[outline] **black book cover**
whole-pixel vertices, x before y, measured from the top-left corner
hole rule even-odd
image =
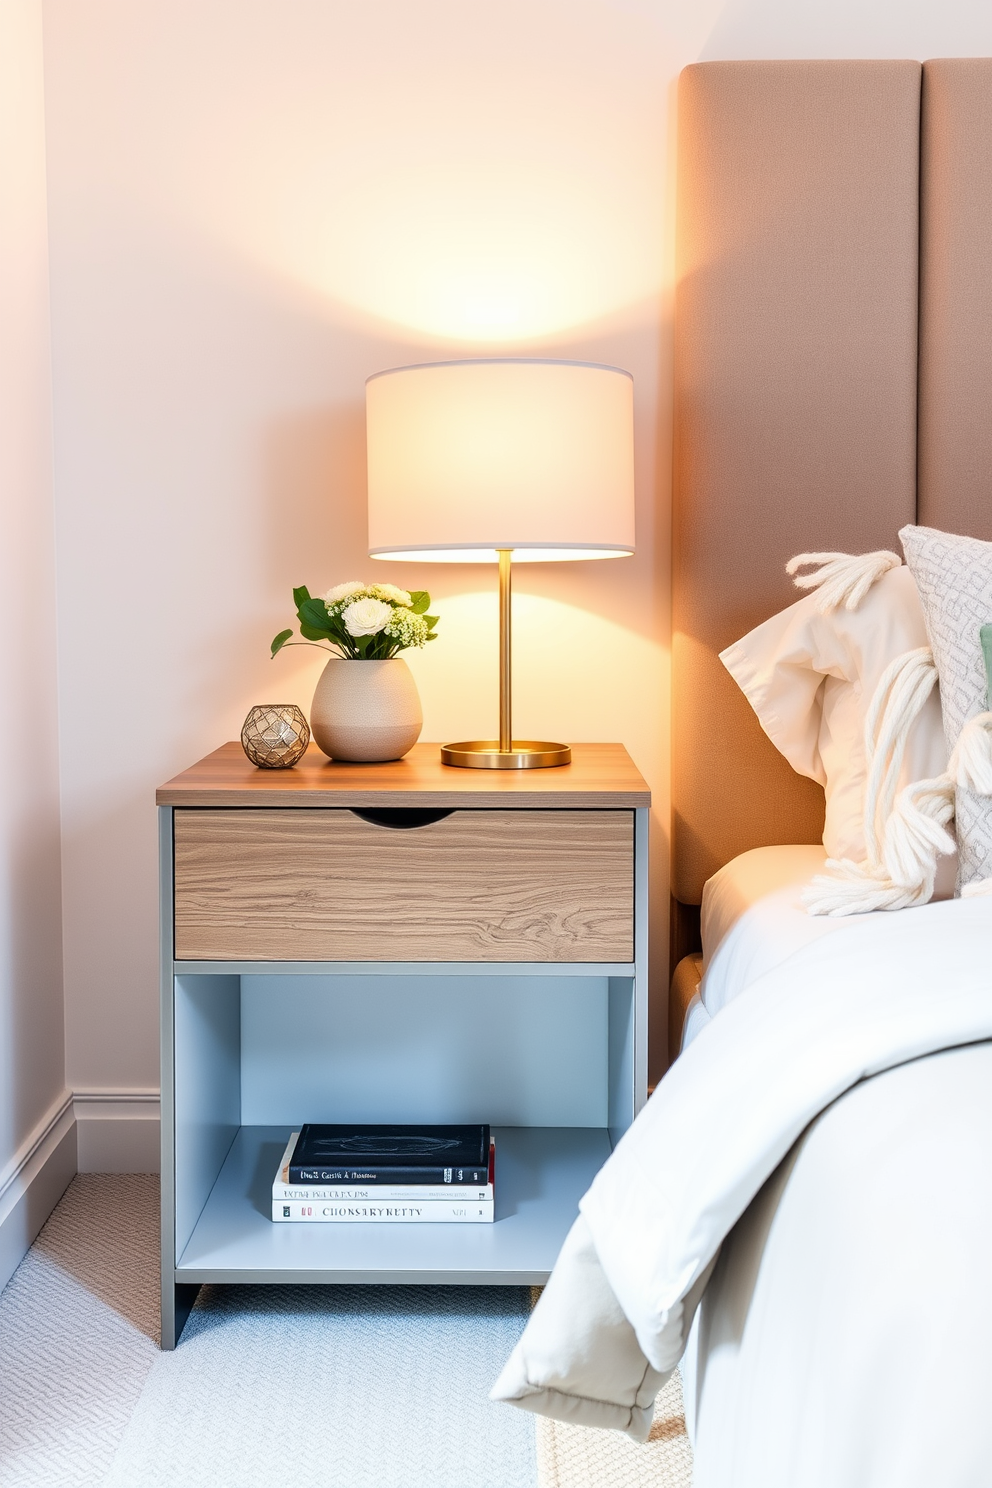
[[[290,1183],[441,1184],[476,1186],[489,1182],[490,1125],[348,1125],[307,1123],[303,1126],[290,1161],[288,1178]]]

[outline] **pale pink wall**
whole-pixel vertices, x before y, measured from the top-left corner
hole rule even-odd
[[[654,1003],[664,1007],[667,952],[670,295],[674,78],[697,57],[767,54],[832,55],[846,45],[896,56],[985,45],[987,0],[933,5],[896,0],[729,0],[508,0],[497,7],[472,0],[293,0],[45,0],[58,515],[68,1072],[73,1086],[133,1089],[157,1084],[154,784],[237,732],[248,705],[264,699],[309,701],[320,663],[299,649],[268,663],[268,639],[290,619],[289,590],[371,573],[364,533],[363,381],[369,373],[411,360],[510,352],[610,361],[635,374],[639,550],[632,560],[522,570],[516,616],[516,720],[521,734],[624,741],[654,788]],[[430,739],[490,733],[494,720],[496,645],[493,579],[485,570],[389,566],[389,580],[431,587],[442,617],[439,642],[414,662]],[[665,1033],[656,1018],[655,1064]]]
[[[265,699],[309,701],[321,662],[300,649],[268,662],[269,638],[292,618],[289,590],[371,573],[364,531],[364,378],[405,361],[510,351],[614,362],[635,374],[637,406],[638,555],[630,560],[521,569],[517,590],[515,718],[522,735],[624,741],[656,791],[655,943],[664,967],[666,920],[669,375],[665,267],[671,208],[666,180],[671,79],[702,38],[699,21],[672,23],[645,5],[521,0],[491,8],[454,0],[248,4],[241,0],[49,0],[46,20],[60,573],[68,1071],[73,1086],[149,1087],[157,1082],[155,784],[238,731],[248,705]],[[380,566],[382,577],[432,588],[442,639],[412,663],[424,698],[426,739],[486,735],[495,726],[495,573],[474,568]]]
[[[0,908],[0,1212],[7,1180],[64,1091],[64,1045],[61,956],[55,584],[51,456],[51,396],[41,10],[40,0],[0,0],[0,577]]]

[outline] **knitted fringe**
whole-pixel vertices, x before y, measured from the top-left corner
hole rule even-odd
[[[955,842],[949,828],[953,820],[955,790],[960,787],[984,796],[992,796],[992,713],[982,714],[966,723],[943,776],[916,782],[895,794],[909,733],[938,679],[930,648],[920,648],[895,659],[881,676],[868,710],[865,727],[865,750],[868,763],[864,812],[865,861],[831,859],[802,896],[809,913],[837,917],[880,910],[895,910],[929,902],[933,894],[938,856],[954,852]],[[860,556],[831,552],[799,554],[786,565],[798,588],[818,591],[816,607],[823,614],[842,605],[855,611],[874,582],[902,562],[895,553],[883,550]],[[992,879],[968,886],[963,892],[971,895],[992,894]],[[816,572],[798,575],[802,568],[816,568]]]

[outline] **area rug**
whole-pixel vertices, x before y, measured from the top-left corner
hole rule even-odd
[[[270,1488],[284,1480],[305,1488],[611,1488],[689,1488],[691,1463],[676,1386],[663,1395],[650,1442],[640,1447],[615,1433],[563,1426],[488,1401],[488,1390],[526,1322],[532,1300],[527,1288],[361,1287],[203,1288],[176,1352],[160,1354],[158,1339],[157,1181],[145,1175],[79,1175],[0,1298],[0,1488]]]
[[[537,1419],[537,1463],[539,1488],[692,1488],[692,1452],[685,1425],[680,1379],[677,1372],[659,1395],[652,1430],[646,1443],[636,1443],[614,1431],[585,1428],[542,1418]]]

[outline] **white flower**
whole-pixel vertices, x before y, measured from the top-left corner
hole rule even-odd
[[[353,636],[374,635],[381,631],[394,613],[389,604],[372,598],[363,598],[348,605],[341,613],[341,618],[349,634]]]
[[[391,584],[385,583],[372,586],[376,597],[395,604],[407,607],[412,606],[412,598],[409,592],[401,589]]]
[[[324,596],[325,603],[330,604],[346,599],[367,587],[364,581],[349,581],[331,588]]]
[[[415,615],[404,609],[393,610],[390,619],[385,627],[385,634],[399,642],[401,647],[423,647],[426,643],[429,633],[428,623],[423,615]]]

